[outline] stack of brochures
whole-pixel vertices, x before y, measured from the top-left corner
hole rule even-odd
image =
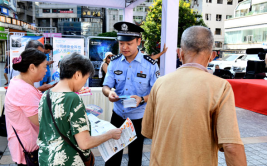
[[[122,101],[123,103],[124,108],[132,107],[136,107],[136,105],[137,103],[135,98],[127,98],[129,99],[125,99]]]

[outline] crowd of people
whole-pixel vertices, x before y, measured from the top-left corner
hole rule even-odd
[[[47,84],[51,76],[48,66],[54,62],[49,60],[49,53],[53,48],[49,46],[43,46],[39,41],[30,41],[21,56],[13,59],[13,68],[17,72],[10,81],[5,100],[6,125],[8,134],[8,144],[13,161],[20,166],[26,166],[25,155],[16,135],[15,130],[28,153],[39,149],[39,166],[51,165],[55,166],[66,165],[85,165],[83,158],[93,158],[91,149],[110,139],[119,139],[122,131],[118,128],[124,123],[126,118],[131,118],[138,138],[128,146],[129,166],[141,166],[144,138],[152,139],[150,162],[150,166],[167,166],[218,165],[218,151],[224,152],[227,165],[239,166],[246,166],[246,157],[243,144],[240,137],[236,115],[233,91],[230,84],[225,80],[208,73],[207,66],[209,62],[213,60],[217,54],[211,50],[214,41],[212,33],[208,28],[197,26],[190,27],[182,33],[181,46],[177,51],[180,63],[176,71],[161,78],[156,59],[166,52],[168,48],[164,46],[163,52],[155,56],[144,55],[138,48],[141,42],[142,28],[134,24],[126,22],[119,22],[113,26],[118,32],[119,49],[121,54],[117,55],[107,52],[98,74],[102,76],[103,93],[114,105],[111,122],[117,128],[98,136],[91,136],[91,128],[82,99],[75,93],[83,87],[90,76],[94,75],[95,70],[89,58],[77,53],[65,56],[61,59],[58,73],[60,81],[53,85]],[[108,166],[120,166],[122,161],[123,149],[109,159],[104,165]],[[136,100],[136,107],[124,108],[122,101],[119,96],[128,95]],[[37,82],[42,82],[39,87],[34,84]]]

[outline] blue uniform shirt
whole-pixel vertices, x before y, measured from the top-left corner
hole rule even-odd
[[[45,76],[46,76],[50,77],[51,75],[49,65],[47,65],[47,71]],[[49,54],[45,54],[47,57],[47,61],[49,61]]]
[[[112,61],[108,66],[107,73],[103,85],[116,89],[115,91],[118,96],[125,95],[136,95],[142,97],[148,95],[157,78],[159,75],[159,68],[157,64],[152,64],[149,60],[145,59],[143,54],[139,51],[137,55],[134,60],[130,64],[123,55],[116,59]],[[122,117],[124,120],[128,117],[131,119],[139,119],[143,118],[144,110],[145,112],[146,103],[142,105],[135,108],[123,108],[122,100],[118,100],[120,101],[114,102],[114,109],[115,113]]]

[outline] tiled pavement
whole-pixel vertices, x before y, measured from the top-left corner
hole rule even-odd
[[[256,113],[246,110],[240,108],[236,108],[237,115],[238,121],[241,137],[245,145],[245,149],[247,158],[248,166],[267,166],[267,116]],[[0,166],[16,166],[12,160],[9,151],[7,147],[7,141],[5,137],[0,137],[0,152],[4,150],[4,155],[0,154]],[[142,166],[149,166],[151,139],[146,139],[144,143],[144,149],[142,161]],[[99,154],[98,149],[93,149],[95,156],[96,162],[95,166],[103,166],[105,162]],[[224,155],[225,154],[219,151],[219,159],[218,157],[219,166],[226,166]],[[125,150],[121,166],[127,166],[128,158],[127,151]],[[0,78],[1,87],[5,83],[1,76]],[[1,67],[0,63],[0,73],[3,73]]]

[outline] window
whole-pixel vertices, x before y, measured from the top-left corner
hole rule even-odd
[[[119,15],[119,21],[123,21],[123,15]]]
[[[144,2],[153,2],[153,0],[147,0]]]
[[[231,15],[226,15],[226,19],[230,19],[234,16]]]
[[[205,20],[210,21],[211,19],[211,14],[205,14]]]
[[[254,41],[253,40],[253,35],[248,35],[247,37],[247,41],[250,42]]]
[[[227,5],[232,5],[233,4],[233,0],[227,0]]]
[[[206,3],[212,3],[212,0],[206,0]]]
[[[43,13],[50,13],[50,9],[43,9]]]
[[[139,11],[143,12],[143,7],[141,6],[137,6],[136,9],[137,13],[138,11],[141,12]]]
[[[215,41],[215,47],[220,48],[222,48],[222,42],[218,41]]]
[[[143,16],[133,16],[133,20],[136,22],[141,23],[143,20]]]
[[[218,15],[217,13],[216,17],[216,21],[221,21],[222,19],[222,15]]]
[[[149,7],[145,7],[145,12],[148,12],[149,11]]]
[[[215,31],[215,35],[221,35],[221,29],[220,28],[216,28]]]
[[[115,15],[113,15],[113,20],[115,20]]]
[[[137,9],[133,8],[133,12],[134,11]]]
[[[223,4],[223,0],[217,0],[217,4]]]

